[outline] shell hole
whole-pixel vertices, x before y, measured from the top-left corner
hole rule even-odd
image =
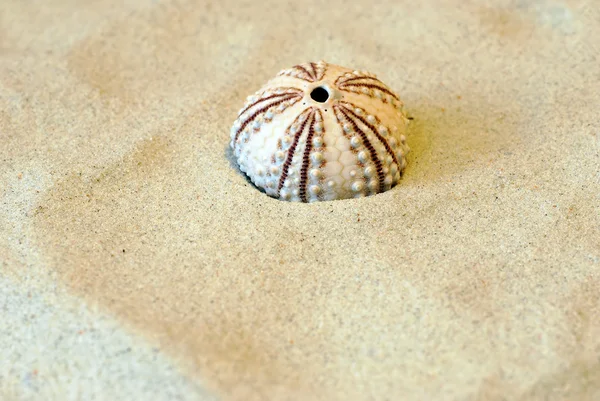
[[[320,103],[324,103],[328,100],[329,96],[329,93],[325,88],[321,87],[315,87],[317,88],[313,89],[310,95],[313,100]]]

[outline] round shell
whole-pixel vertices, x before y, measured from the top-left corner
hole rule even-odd
[[[256,186],[263,189],[270,196],[285,200],[306,202],[352,198],[376,194],[390,189],[398,182],[406,165],[405,157],[408,151],[405,134],[408,121],[403,111],[403,105],[398,96],[372,74],[321,62],[315,63],[304,63],[282,71],[246,101],[231,129],[231,145],[240,168]]]

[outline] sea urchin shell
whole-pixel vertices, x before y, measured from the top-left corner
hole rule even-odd
[[[398,182],[406,165],[405,157],[408,151],[405,134],[408,121],[402,109],[403,105],[398,96],[372,74],[321,62],[301,64],[281,72],[247,100],[231,130],[231,145],[240,168],[256,186],[263,189],[270,196],[285,200],[307,202],[361,197],[387,191]]]

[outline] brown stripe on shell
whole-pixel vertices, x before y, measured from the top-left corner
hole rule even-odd
[[[339,77],[335,80],[335,85],[343,85],[354,81],[365,80],[370,80],[374,81],[379,84],[386,86],[384,83],[377,78],[372,76],[365,76],[367,75],[357,76],[347,77],[343,75]]]
[[[308,134],[306,140],[306,144],[303,155],[303,161],[300,173],[300,197],[303,202],[307,202],[306,194],[307,180],[307,175],[310,159],[310,154],[312,150],[312,140],[315,130],[316,119],[314,116],[315,111],[313,111],[312,121],[310,125]],[[321,111],[316,109],[316,113],[322,116]]]
[[[298,66],[293,67],[302,71],[310,78],[309,80],[310,82],[314,82],[314,78],[313,74],[309,71],[305,67],[301,65],[296,65]]]
[[[281,71],[278,75],[280,76],[284,75],[289,76],[310,82],[314,82],[314,77],[304,66],[300,65],[296,65],[289,69]]]
[[[398,96],[395,94],[390,90],[384,87],[377,85],[373,84],[355,83],[352,83],[348,84],[341,84],[337,86],[341,90],[348,91],[348,88],[364,88],[375,89],[387,94],[393,97],[394,99],[399,100]]]
[[[318,80],[318,76],[317,67],[315,63],[314,62],[310,62],[309,64],[311,68],[312,72],[312,76],[315,81]]]
[[[292,105],[299,101],[302,97],[298,95],[292,94],[288,97],[282,98],[274,102],[262,107],[256,111],[243,122],[240,126],[236,132],[234,140],[234,148],[240,135],[249,123],[255,120],[259,115],[263,114],[271,108],[277,106],[282,103],[289,100],[293,100]]]
[[[377,129],[364,118],[356,113],[353,109],[358,107],[352,104],[344,102],[342,106],[346,110],[350,112],[355,118],[362,122],[365,126],[369,128],[372,132],[384,146],[386,150],[392,157],[393,161],[397,166],[400,171],[401,167],[398,162],[397,158],[391,147],[387,141],[377,130]]]
[[[322,80],[326,72],[327,68],[327,63],[321,62],[319,63],[317,63],[316,72],[316,79],[317,81]],[[323,68],[318,68],[321,67]]]
[[[369,140],[366,133],[359,128],[357,123],[349,116],[345,110],[338,106],[334,106],[344,117],[352,126],[353,130],[360,136],[363,143],[369,152],[372,160],[375,165],[378,176],[379,184],[379,192],[384,192],[385,187],[384,182],[385,176],[383,172],[383,167],[381,162],[378,157],[376,150]],[[341,126],[343,131],[343,123],[339,119],[339,117],[336,113],[336,117]]]
[[[310,118],[313,118],[314,114],[313,107],[307,109],[297,117],[295,121],[289,126],[285,133],[289,133],[290,128],[301,118],[306,115],[300,127],[296,132],[294,136],[294,140],[288,149],[286,159],[283,165],[282,171],[278,185],[277,196],[280,197],[280,192],[282,188],[287,177],[289,168],[291,164],[298,142],[303,133],[307,123]]]
[[[292,95],[296,95],[301,96],[304,94],[301,90],[294,88],[276,88],[277,91],[285,90],[287,92],[275,93],[271,94],[268,96],[259,98],[259,99],[249,104],[242,110],[238,113],[238,117],[242,115],[250,109],[255,106],[268,100],[278,97]],[[275,91],[273,90],[269,90],[267,93]],[[265,93],[260,94],[264,95]]]

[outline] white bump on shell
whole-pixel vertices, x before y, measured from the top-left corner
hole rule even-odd
[[[352,185],[352,191],[357,192],[361,192],[364,188],[364,183],[361,181],[355,181]]]
[[[321,192],[321,188],[317,185],[313,185],[311,186],[310,186],[309,190],[311,194],[316,195],[320,193]]]
[[[316,164],[320,164],[323,160],[323,154],[319,152],[313,152],[311,156],[312,161]]]
[[[280,191],[280,195],[283,199],[288,200],[289,200],[291,196],[290,192],[286,189],[285,188]]]

